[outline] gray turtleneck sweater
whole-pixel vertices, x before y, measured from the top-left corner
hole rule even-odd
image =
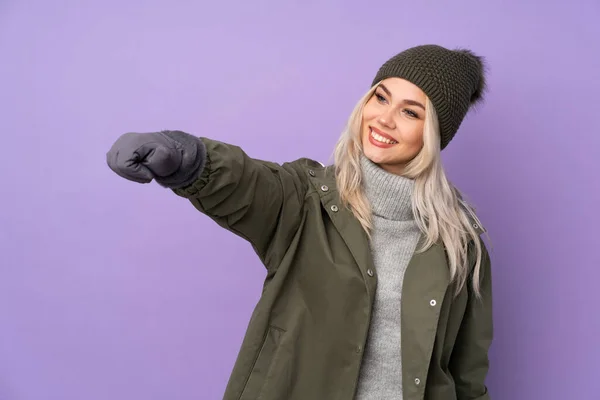
[[[401,328],[401,301],[403,277],[407,266],[416,248],[420,235],[420,231],[414,219],[411,207],[411,200],[414,184],[413,180],[389,173],[372,162],[363,155],[360,162],[363,170],[365,192],[373,211],[373,232],[370,244],[378,277],[378,281],[372,317],[355,399],[360,400],[373,400],[402,399]]]

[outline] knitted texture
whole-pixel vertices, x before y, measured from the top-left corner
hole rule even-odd
[[[416,85],[429,97],[437,112],[441,137],[441,149],[445,148],[455,135],[470,107],[482,100],[486,88],[485,69],[484,59],[465,49],[450,50],[437,45],[423,45],[408,49],[392,57],[382,65],[372,82],[372,86],[387,78],[396,77],[404,79]]]
[[[374,227],[370,244],[378,280],[369,332],[361,367],[355,400],[402,399],[401,318],[401,308],[402,288],[404,273],[415,250],[420,236],[420,231],[414,219],[411,207],[411,199],[415,181],[385,171],[362,155],[361,164],[363,172],[365,193],[371,205],[373,213],[373,223]]]

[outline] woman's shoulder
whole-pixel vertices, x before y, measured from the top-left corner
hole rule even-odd
[[[304,157],[284,163],[285,168],[289,168],[294,170],[296,175],[301,179],[306,189],[309,193],[318,192],[322,197],[337,190],[336,184],[335,169],[334,165],[326,165],[319,161],[312,158]]]

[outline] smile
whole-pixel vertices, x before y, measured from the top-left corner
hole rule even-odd
[[[378,142],[391,145],[393,144],[397,144],[398,142],[385,137],[377,133],[372,129],[374,128],[370,128],[370,135],[372,139]]]

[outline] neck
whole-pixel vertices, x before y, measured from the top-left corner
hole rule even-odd
[[[363,186],[367,197],[372,207],[373,214],[386,219],[393,220],[410,220],[414,218],[412,210],[412,197],[414,186],[414,180],[389,172],[370,160],[363,154],[361,154],[361,164],[363,176]]]

